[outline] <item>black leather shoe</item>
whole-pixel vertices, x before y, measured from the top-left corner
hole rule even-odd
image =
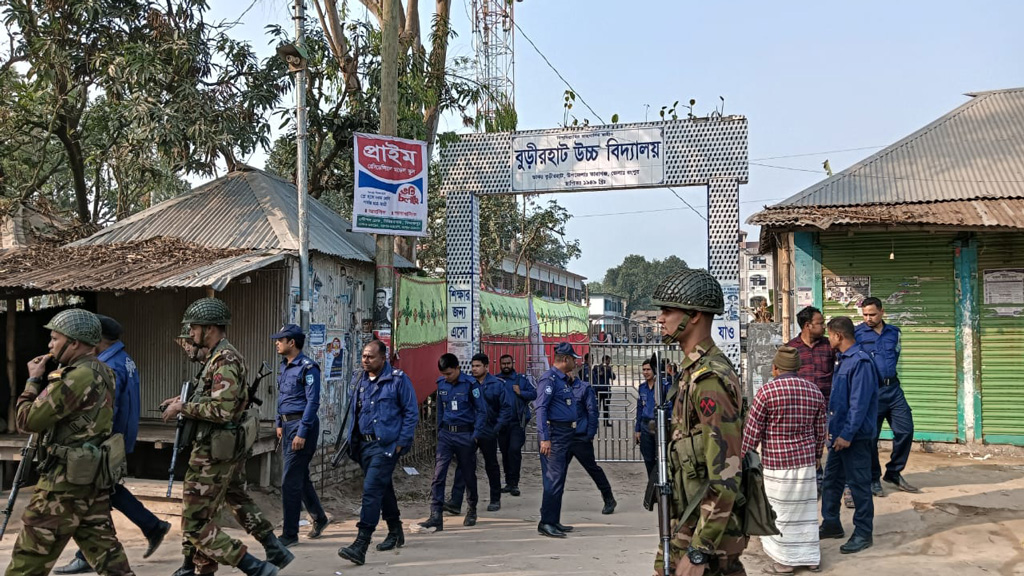
[[[451,500],[444,502],[443,506],[443,510],[448,513],[454,515],[462,515],[461,505],[456,506]]]
[[[558,528],[551,524],[539,523],[538,526],[538,533],[545,536],[555,538],[566,538],[566,533],[559,530]]]
[[[162,521],[153,535],[147,538],[148,544],[147,548],[142,558],[147,558],[153,554],[158,549],[167,533],[171,530],[171,523]]]
[[[498,511],[501,509],[501,505],[500,501],[492,501],[488,504],[487,509],[487,511],[492,512]]]
[[[439,512],[435,513],[432,512],[429,518],[424,522],[418,524],[421,528],[428,529],[434,529],[434,531],[443,531],[443,520],[442,516]]]
[[[572,526],[563,525],[559,523],[557,523],[552,525],[560,531],[566,533],[570,533],[574,531],[574,527]]]
[[[840,552],[843,554],[847,554],[856,553],[871,547],[873,543],[872,538],[865,538],[856,534],[844,544],[840,546]]]
[[[883,478],[884,482],[891,484],[902,491],[910,493],[920,493],[921,490],[908,483],[900,474],[896,474],[896,475]]]
[[[511,491],[511,486],[509,485],[507,485],[501,489],[501,492],[504,493],[510,493]]]
[[[467,511],[463,524],[465,526],[475,526],[477,522],[477,510],[476,506],[470,506]]]
[[[317,539],[321,537],[324,529],[329,525],[330,521],[329,517],[325,516],[323,518],[315,521],[311,529],[307,534],[307,538],[312,539]]]
[[[608,515],[613,513],[617,505],[616,500],[610,494],[604,498],[604,506],[601,512],[604,515]]]
[[[876,480],[871,482],[871,491],[874,497],[884,497],[884,492],[880,482]]]
[[[819,527],[819,539],[837,539],[845,537],[845,532],[841,526],[827,526],[823,525]]]
[[[70,563],[62,567],[54,569],[54,574],[75,574],[90,573],[94,572],[91,566],[83,559],[75,556]]]
[[[295,546],[298,542],[298,536],[288,536],[282,535],[278,540],[283,546],[288,547]]]
[[[512,486],[509,491],[510,495],[514,497],[518,497],[522,494],[518,486]]]

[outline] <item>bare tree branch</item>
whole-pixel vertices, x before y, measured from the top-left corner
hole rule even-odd
[[[352,54],[349,42],[345,34],[337,0],[323,0],[323,4],[318,0],[313,0],[321,26],[332,52],[340,68],[345,85],[345,96],[357,101],[362,91],[358,71],[358,54]],[[365,3],[373,0],[361,0]]]
[[[428,159],[431,155],[439,124],[441,95],[445,82],[445,70],[450,29],[450,16],[451,0],[436,0],[436,11],[434,27],[432,34],[432,46],[428,62],[427,79],[428,100],[425,107],[424,116],[424,122],[427,132]]]
[[[360,0],[360,3],[364,5],[376,19],[379,27],[381,25],[382,15],[382,8],[381,4],[379,0]]]
[[[403,49],[407,52],[410,49],[420,50],[422,46],[420,26],[419,7],[419,0],[407,0],[407,6],[405,14],[404,24],[401,29],[400,36]]]

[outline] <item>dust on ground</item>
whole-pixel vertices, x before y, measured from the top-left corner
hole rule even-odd
[[[336,556],[337,548],[348,545],[355,536],[360,493],[359,481],[332,489],[321,496],[333,522],[318,541],[302,539],[293,549],[297,559],[281,573],[287,575],[414,574],[418,576],[537,575],[567,574],[650,575],[658,538],[656,514],[642,510],[643,470],[642,463],[611,463],[602,465],[610,477],[619,506],[613,515],[600,515],[601,497],[591,480],[577,463],[570,468],[561,523],[574,525],[577,530],[562,541],[537,535],[541,487],[538,457],[525,455],[521,498],[504,495],[500,512],[485,512],[486,497],[482,498],[479,523],[473,528],[462,527],[462,517],[446,515],[444,532],[430,534],[412,533],[411,526],[427,517],[431,470],[421,468],[419,476],[408,476],[399,468],[395,476],[407,537],[406,546],[396,552],[378,552],[371,546],[365,566],[356,566]],[[856,555],[839,554],[840,539],[822,542],[822,573],[839,576],[884,575],[915,576],[1024,575],[1024,459],[1001,457],[983,459],[966,455],[912,453],[905,477],[924,491],[921,495],[886,490],[886,496],[875,500],[874,547]],[[176,525],[161,548],[150,559],[141,559],[145,543],[136,527],[115,512],[118,532],[127,549],[132,567],[139,576],[165,576],[181,563],[179,519],[170,503],[153,503],[153,510]],[[749,574],[760,573],[768,561],[753,538],[743,559]],[[280,522],[279,494],[254,492],[254,496],[272,520]],[[14,521],[0,546],[0,566],[6,566],[19,522]],[[260,545],[235,527],[227,530],[251,546],[255,555],[262,557]],[[843,522],[848,534],[852,533],[852,510],[843,510]],[[70,561],[74,548],[67,547],[57,565]],[[486,477],[481,468],[478,472],[480,487],[486,495]],[[383,539],[386,528],[382,523],[374,537],[374,544]],[[239,573],[224,566],[220,573]],[[18,500],[28,502],[28,493]]]

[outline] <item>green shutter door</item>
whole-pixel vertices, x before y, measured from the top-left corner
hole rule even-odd
[[[1011,278],[1014,270],[1024,270],[1024,237],[1018,234],[989,234],[978,237],[978,301],[981,357],[980,361],[982,410],[982,432],[985,443],[1024,445],[1024,379],[1024,302],[1014,302]],[[1000,291],[994,281],[989,288],[994,292],[990,300],[1003,303],[985,304],[986,281],[997,278],[991,275],[986,278],[985,271],[1010,270],[1010,274],[1004,276],[999,284],[1004,288]]]
[[[855,302],[844,304],[829,300],[828,277],[870,276],[870,293],[864,296],[875,296],[883,301],[887,320],[902,330],[902,350],[898,371],[903,388],[913,412],[915,427],[915,439],[952,442],[958,440],[958,393],[956,357],[955,300],[952,235],[920,233],[856,233],[852,236],[842,233],[822,233],[821,237],[825,316],[849,315],[856,324],[862,321]],[[883,437],[892,437],[886,426]]]

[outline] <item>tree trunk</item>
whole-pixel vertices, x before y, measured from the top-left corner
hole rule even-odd
[[[85,161],[81,146],[80,134],[76,130],[72,129],[70,121],[65,115],[61,114],[58,119],[59,125],[55,133],[65,149],[68,159],[68,165],[71,172],[76,201],[76,209],[80,220],[84,223],[91,221],[91,212],[89,204],[88,191],[85,175]]]

